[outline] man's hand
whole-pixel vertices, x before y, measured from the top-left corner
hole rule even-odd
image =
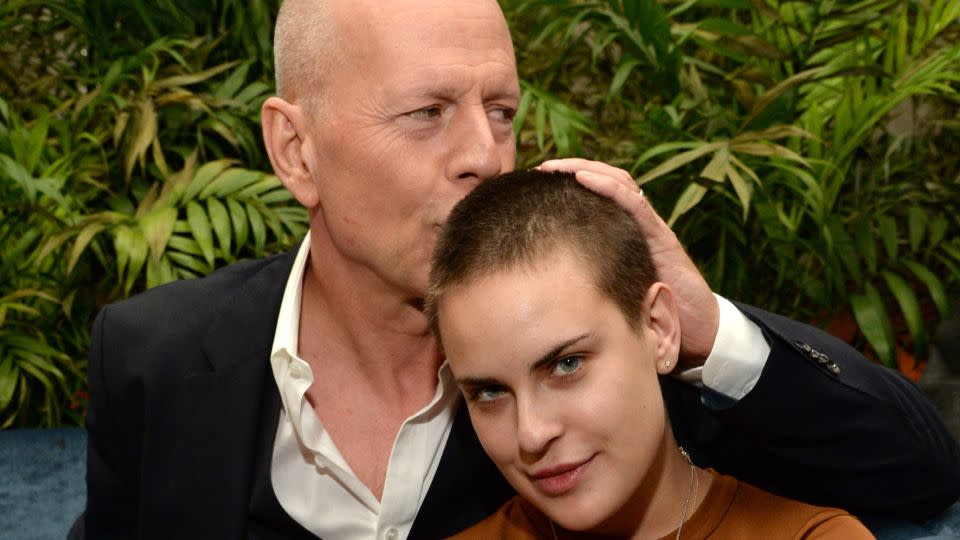
[[[575,172],[577,180],[583,185],[595,192],[611,199],[630,212],[640,225],[647,239],[660,280],[671,287],[677,300],[681,327],[681,356],[687,367],[701,366],[712,350],[719,324],[719,306],[710,288],[672,231],[647,201],[639,187],[628,172],[603,163],[576,158],[548,160],[539,166],[540,170]]]

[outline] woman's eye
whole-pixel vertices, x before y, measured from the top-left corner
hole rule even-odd
[[[419,120],[427,120],[437,118],[441,116],[442,110],[440,106],[430,106],[407,113],[407,116]]]
[[[473,391],[471,395],[471,400],[479,402],[490,402],[495,400],[502,396],[504,392],[502,389],[498,388],[489,387],[487,388],[480,388]]]
[[[582,367],[583,359],[581,356],[572,355],[559,359],[554,365],[552,375],[557,376],[568,376],[578,371]]]

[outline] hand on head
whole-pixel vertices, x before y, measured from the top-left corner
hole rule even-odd
[[[629,211],[639,223],[646,237],[660,280],[672,287],[677,304],[682,332],[681,358],[685,363],[681,368],[702,365],[712,349],[716,336],[719,323],[719,306],[709,286],[672,231],[647,201],[638,185],[627,171],[599,162],[576,158],[548,160],[538,167],[546,171],[568,171],[576,173],[576,178],[581,184],[595,192],[610,198]]]

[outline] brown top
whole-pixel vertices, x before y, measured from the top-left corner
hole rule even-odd
[[[775,495],[727,476],[708,470],[715,478],[700,508],[682,525],[682,538],[687,540],[702,539],[718,540],[765,539],[837,539],[850,540],[873,539],[874,537],[859,521],[844,510],[814,506]],[[509,501],[494,514],[471,528],[452,537],[455,540],[486,540],[490,539],[521,540],[553,539],[550,520],[538,510],[518,497]],[[674,530],[660,540],[672,540],[677,536]]]

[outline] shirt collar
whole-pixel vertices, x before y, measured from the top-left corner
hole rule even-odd
[[[310,232],[308,231],[300,246],[286,284],[281,302],[271,353],[271,359],[277,356],[277,353],[284,352],[291,357],[297,355],[298,347],[300,314],[303,279],[310,252]]]

